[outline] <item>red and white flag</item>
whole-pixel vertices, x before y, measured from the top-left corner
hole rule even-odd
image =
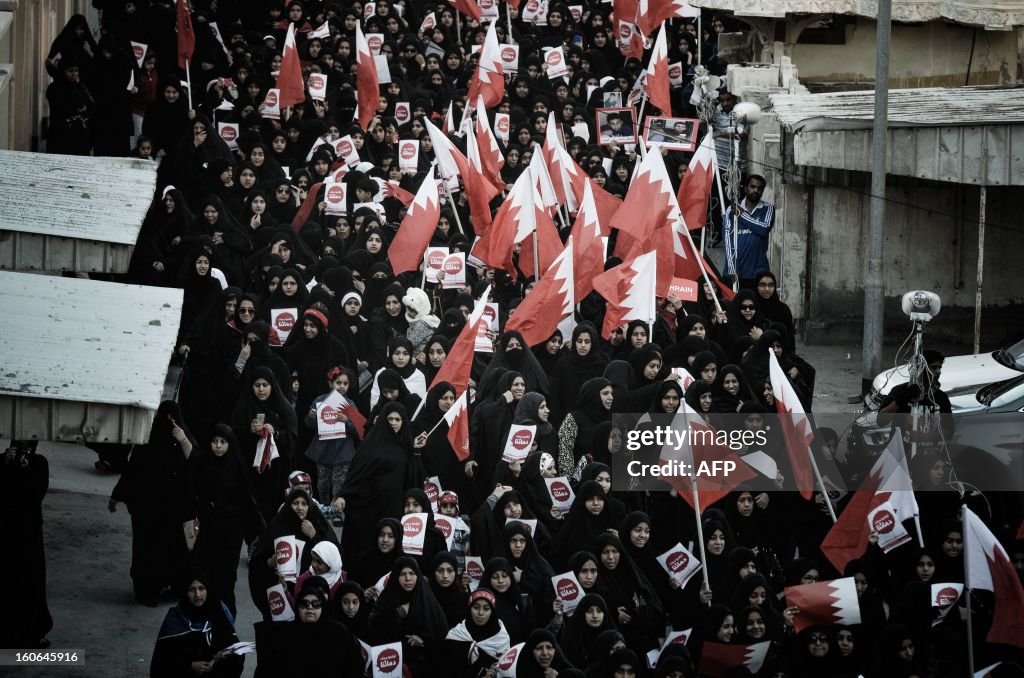
[[[897,523],[910,519],[919,511],[913,491],[902,440],[902,434],[897,430],[867,476],[837,519],[822,543],[822,551],[839,572],[843,572],[848,563],[864,554],[872,528],[868,521],[870,513],[887,502],[895,509]]]
[[[501,104],[505,94],[504,71],[499,44],[495,27],[493,20],[488,27],[479,57],[477,67],[470,81],[466,100],[470,102],[476,101],[477,97],[482,97],[486,108],[494,108]]]
[[[473,21],[480,22],[482,16],[482,12],[476,0],[448,0],[450,4],[465,15],[471,18]]]
[[[518,231],[516,235],[516,243],[520,245],[520,252],[518,260],[519,269],[524,276],[536,280],[551,266],[564,248],[553,220],[547,211],[538,209],[536,213],[535,224],[535,230],[531,232]],[[535,265],[534,256],[534,238],[538,239],[537,255],[539,271]]]
[[[187,70],[188,64],[191,59],[195,49],[195,36],[191,20],[191,10],[189,0],[178,0],[176,11],[177,45],[177,61],[179,68]]]
[[[620,230],[620,240],[623,233],[628,234],[633,240],[647,241],[658,228],[666,225],[671,226],[677,219],[678,208],[675,204],[675,193],[660,151],[648,153],[637,168],[625,199],[613,218],[610,225]],[[621,249],[617,245],[617,251],[628,253],[628,249]]]
[[[673,417],[671,426],[673,430],[689,432],[678,445],[674,442],[668,443],[662,447],[659,458],[666,462],[677,461],[696,471],[711,462],[730,462],[732,470],[729,474],[707,474],[700,477],[672,476],[665,479],[693,509],[697,509],[693,495],[693,486],[696,487],[701,515],[710,506],[730,494],[740,484],[755,478],[756,474],[727,446],[714,443],[716,430],[710,425],[693,409],[684,400]]]
[[[436,230],[440,215],[439,196],[436,183],[431,176],[426,176],[423,180],[414,200],[404,218],[388,251],[388,257],[396,275],[417,269],[422,260],[423,254]]]
[[[306,91],[302,81],[302,66],[299,62],[299,51],[295,44],[295,24],[288,23],[288,33],[284,40],[284,50],[281,55],[281,69],[277,75],[277,87],[281,92],[278,102],[282,110],[290,106],[303,103],[306,99]]]
[[[764,642],[748,645],[725,644],[716,642],[705,642],[702,648],[699,669],[699,673],[704,676],[718,676],[732,668],[744,665],[749,671],[751,676],[757,674],[764,664],[771,642]]]
[[[481,234],[486,232],[492,221],[490,206],[491,199],[500,192],[491,180],[486,176],[483,163],[477,141],[477,136],[469,129],[466,138],[466,152],[467,170],[460,173],[461,177],[469,202],[470,213],[477,231]],[[469,119],[467,114],[463,120]]]
[[[376,114],[380,94],[380,89],[378,73],[373,54],[358,22],[356,22],[356,46],[358,123],[365,131]]]
[[[456,133],[454,122],[454,102],[450,102],[442,122],[441,132],[445,135]]]
[[[677,18],[700,18],[700,9],[692,6],[688,0],[639,0],[636,15],[636,22],[641,33],[645,36],[649,35],[657,25],[668,19]]]
[[[1024,649],[1024,590],[1017,573],[1005,550],[992,533],[976,514],[964,505],[963,510],[965,583],[968,587],[993,592],[995,601],[992,623],[986,638],[987,642],[1012,645]]]
[[[542,152],[532,154],[529,168],[533,176],[536,188],[545,208],[551,211],[558,208],[559,202],[554,187],[553,182]]]
[[[651,327],[655,319],[656,309],[657,252],[652,251],[625,262],[594,277],[593,281],[594,289],[608,302],[602,332],[603,337],[608,338],[614,330],[631,320],[643,320]]]
[[[636,23],[639,5],[638,0],[613,0],[613,12],[616,23],[615,27],[620,51],[627,57],[641,59],[644,51],[644,36],[640,32]]]
[[[584,186],[583,198],[569,237],[576,243],[576,254],[574,266],[575,290],[575,299],[582,300],[594,289],[593,278],[603,271],[606,258],[605,243],[602,239],[602,229],[594,197],[593,187],[589,181]]]
[[[512,261],[513,247],[517,241],[517,236],[522,233],[520,240],[536,230],[537,224],[538,212],[546,214],[534,184],[532,172],[528,168],[521,173],[493,219],[493,223],[474,245],[472,251],[474,256],[492,268],[501,268],[514,275],[515,271]]]
[[[661,28],[654,42],[643,85],[644,90],[652,104],[660,110],[663,115],[670,116],[672,112],[670,93],[668,53],[667,49],[666,26],[662,23]]]
[[[504,184],[496,186],[492,183],[478,171],[474,174],[474,169],[466,155],[460,152],[445,134],[428,120],[423,120],[431,140],[438,168],[442,178],[449,180],[455,177],[462,179],[467,191],[471,196],[474,191],[479,191],[482,198],[488,202],[502,191]],[[471,142],[467,139],[467,145]],[[472,142],[475,145],[475,138]]]
[[[326,38],[330,37],[330,27],[329,23],[325,21],[321,26],[307,34],[307,39],[320,38]]]
[[[575,164],[559,139],[558,126],[553,111],[549,115],[542,152],[558,203],[567,206],[570,212],[574,212],[578,207],[570,169]]]
[[[467,391],[474,354],[474,349],[479,325],[489,322],[483,317],[491,287],[489,285],[482,293],[480,298],[476,302],[466,324],[452,344],[452,348],[430,385],[446,382],[450,383],[458,394]]]
[[[715,181],[716,158],[712,136],[709,132],[702,140],[689,163],[688,171],[681,183],[677,197],[682,214],[689,230],[698,230],[704,227],[707,220],[708,205]]]
[[[526,295],[522,302],[508,320],[505,327],[505,332],[514,330],[520,332],[528,345],[533,346],[543,343],[559,328],[564,336],[570,336],[575,326],[574,317],[575,306],[574,283],[573,240],[571,235],[564,248],[541,279]]]
[[[469,434],[467,389],[461,393],[454,403],[444,415],[444,420],[449,426],[447,437],[458,459],[463,462],[469,455]]]
[[[414,200],[416,196],[402,188],[396,183],[387,181],[382,184],[382,189],[383,197],[388,198],[388,197],[397,199],[404,205],[408,207]],[[434,180],[432,176],[428,178],[433,182]]]
[[[815,479],[810,459],[810,445],[814,437],[811,424],[793,387],[778,361],[773,350],[769,348],[770,379],[773,391],[780,424],[785,442],[795,484],[805,499],[810,499],[813,495]]]
[[[494,184],[498,186],[504,185],[504,179],[499,174],[504,164],[504,157],[489,122],[485,105],[482,97],[476,99],[477,120],[476,129],[477,150],[479,154],[484,175]]]
[[[861,615],[854,576],[840,579],[787,587],[785,589],[786,605],[800,608],[793,620],[795,629],[797,633],[814,626],[842,625],[846,626],[861,624]]]

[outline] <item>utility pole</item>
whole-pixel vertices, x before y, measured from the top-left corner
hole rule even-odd
[[[884,313],[883,241],[886,207],[887,124],[889,61],[891,26],[891,0],[878,0],[876,40],[875,106],[872,141],[872,168],[870,213],[864,305],[862,393],[869,393],[874,376],[881,371],[883,343]]]

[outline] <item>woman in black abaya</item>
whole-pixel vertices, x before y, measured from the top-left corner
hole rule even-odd
[[[172,401],[165,401],[158,407],[147,444],[133,446],[126,469],[112,491],[108,506],[112,513],[120,501],[125,503],[131,516],[133,540],[131,573],[136,599],[144,605],[155,607],[162,592],[172,586],[187,559],[182,523],[189,518],[184,507],[188,459],[195,446],[195,441],[185,428],[180,408]]]
[[[401,641],[403,663],[415,678],[436,675],[437,662],[443,661],[444,640],[448,630],[447,622],[442,609],[435,599],[428,583],[411,557],[404,557],[397,560],[386,585],[370,612],[368,641],[374,646]]]
[[[559,475],[572,475],[577,463],[584,454],[593,454],[591,447],[594,431],[599,424],[610,420],[613,403],[613,388],[610,381],[602,377],[596,377],[585,382],[580,389],[574,409],[566,416],[559,429],[559,451],[557,457]]]
[[[192,508],[191,513],[199,520],[200,528],[194,551],[196,561],[202,569],[210,574],[212,585],[233,615],[236,610],[234,591],[240,550],[243,540],[251,544],[265,530],[265,523],[252,495],[251,479],[236,438],[229,426],[218,422],[213,427],[196,454],[191,466],[188,501]]]
[[[367,528],[386,518],[399,518],[403,513],[402,497],[408,487],[422,487],[425,475],[419,452],[427,441],[423,434],[412,440],[409,417],[404,406],[398,403],[389,403],[385,407],[357,451],[349,470],[341,495],[345,503],[346,528],[343,534],[344,544],[343,553],[359,553],[371,545],[372,535]]]
[[[300,386],[295,408],[297,412],[306,413],[314,399],[324,391],[323,386],[329,371],[335,366],[350,366],[350,357],[343,344],[329,332],[329,320],[325,314],[311,308],[303,312],[297,331],[297,337],[288,342],[285,352],[289,366],[298,375]]]
[[[609,359],[598,348],[599,335],[595,327],[590,322],[582,322],[574,330],[566,353],[559,359],[551,376],[551,398],[548,404],[552,411],[552,424],[559,424],[577,401],[583,384],[589,380],[602,375]]]
[[[248,472],[254,475],[255,496],[262,514],[268,520],[274,516],[280,504],[281,493],[287,488],[287,476],[293,468],[295,446],[297,439],[297,420],[295,412],[269,367],[257,367],[251,374],[242,392],[232,418],[232,427],[238,439]],[[263,438],[274,439],[280,457],[271,461],[269,449],[265,452],[259,465],[253,468],[259,444]]]
[[[168,611],[159,631],[151,662],[150,673],[151,678],[173,678],[193,674],[207,675],[213,678],[237,678],[243,670],[244,659],[241,655],[224,654],[223,649],[239,641],[234,629],[234,616],[218,597],[212,579],[200,570],[193,569],[181,581],[178,604]]]
[[[350,578],[362,585],[368,590],[382,577],[389,573],[397,559],[405,556],[402,543],[403,533],[400,521],[395,518],[385,518],[379,522],[370,534],[372,543],[351,562]]]
[[[0,612],[0,648],[47,648],[50,644],[45,635],[53,628],[53,621],[48,608],[46,592],[46,562],[43,535],[42,502],[48,489],[49,469],[46,458],[35,453],[38,441],[13,441],[0,460],[0,515],[4,516],[2,532],[5,543],[18,545],[19,558],[5,558],[0,566],[0,574],[6,582],[17,582],[16,586],[8,587],[6,602]]]
[[[470,481],[465,474],[465,461],[459,459],[453,449],[447,437],[449,426],[441,420],[454,404],[456,399],[454,386],[447,382],[439,382],[431,387],[427,394],[424,405],[413,423],[413,436],[430,432],[425,446],[422,451],[422,459],[427,477],[438,476],[442,488],[453,491],[461,497],[465,497]]]

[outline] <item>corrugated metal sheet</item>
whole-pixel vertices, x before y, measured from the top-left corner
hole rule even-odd
[[[887,171],[891,174],[937,181],[986,186],[1024,186],[1024,125],[1010,125],[900,128],[889,130]],[[867,130],[804,132],[792,135],[795,162],[799,165],[866,172],[871,172],[871,132]]]
[[[18,270],[110,272],[125,273],[156,185],[155,163],[133,159],[69,156],[7,151],[0,151],[0,259],[0,268]]]
[[[0,272],[0,318],[0,353],[4,361],[0,373],[0,437],[72,441],[138,442],[146,439],[154,410],[159,404],[178,329],[182,299],[181,290],[147,287],[19,273]]]
[[[1024,123],[1024,87],[978,87],[901,89],[889,91],[888,127],[936,127],[1002,125]],[[789,131],[825,131],[863,129],[871,129],[874,115],[874,90],[811,94],[772,94],[771,102],[781,124]]]
[[[924,22],[942,19],[964,24],[998,30],[1007,30],[1016,25],[1024,25],[1024,9],[1018,0],[892,0],[892,20],[903,22]],[[877,14],[877,0],[689,0],[689,4],[701,8],[732,11],[739,16],[784,17],[788,14],[844,14],[875,18]]]

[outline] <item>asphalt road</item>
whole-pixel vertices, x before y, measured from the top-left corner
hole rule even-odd
[[[84,652],[85,664],[81,667],[25,667],[2,671],[7,676],[86,676],[133,677],[146,676],[158,629],[171,603],[164,603],[153,609],[135,603],[128,572],[130,560],[130,517],[122,504],[114,515],[107,511],[107,500],[117,477],[98,474],[94,469],[95,454],[83,446],[43,442],[38,450],[49,459],[51,474],[50,490],[44,502],[49,602],[55,625],[49,636],[53,650],[74,649]],[[847,404],[847,397],[859,391],[861,358],[858,348],[802,347],[799,352],[818,370],[814,412],[842,413],[850,421],[859,406]],[[252,623],[260,618],[248,595],[244,558],[239,571],[237,594],[239,613],[236,627],[241,640],[253,640]],[[255,657],[249,654],[244,676],[253,676]],[[888,349],[886,365],[891,365],[896,346]]]

